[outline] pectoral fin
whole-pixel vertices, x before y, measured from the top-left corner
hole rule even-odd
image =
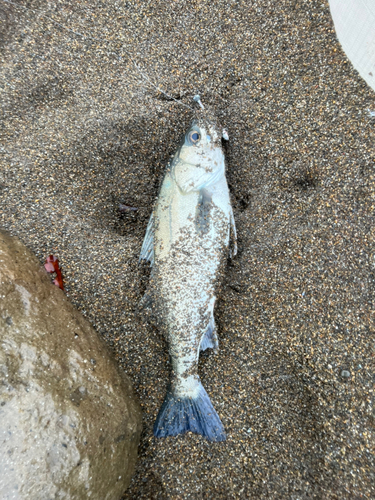
[[[154,217],[152,212],[149,220],[147,228],[146,233],[142,246],[139,259],[139,263],[143,260],[149,261],[151,266],[153,266],[154,260]]]

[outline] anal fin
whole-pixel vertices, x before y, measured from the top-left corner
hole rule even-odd
[[[216,351],[219,347],[218,337],[216,331],[216,327],[213,314],[213,311],[212,311],[209,323],[207,327],[206,331],[203,336],[200,345],[200,352],[204,351],[208,348],[212,348]]]

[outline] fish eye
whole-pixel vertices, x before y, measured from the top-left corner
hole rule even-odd
[[[188,137],[189,141],[193,144],[197,144],[199,141],[201,137],[201,135],[196,131],[194,130],[190,132]]]

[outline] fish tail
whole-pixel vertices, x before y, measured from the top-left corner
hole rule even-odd
[[[189,431],[204,436],[210,441],[224,441],[226,437],[222,423],[211,402],[209,397],[200,381],[199,386],[194,396],[183,397],[175,395],[172,389],[168,390],[166,397],[157,417],[154,427],[154,435],[157,437],[175,436],[179,434],[183,434]]]

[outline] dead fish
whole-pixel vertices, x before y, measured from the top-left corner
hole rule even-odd
[[[221,141],[222,137],[228,138],[227,132],[220,127],[214,114],[205,109],[199,100],[201,109],[196,112],[196,118],[187,132],[167,169],[155,206],[150,218],[139,259],[149,261],[152,267],[149,287],[141,302],[141,309],[145,315],[152,317],[168,341],[173,371],[171,384],[154,426],[154,435],[158,437],[175,436],[189,431],[200,434],[212,441],[222,441],[226,439],[224,428],[200,380],[198,373],[199,352],[208,348],[219,349],[214,318],[214,307],[219,277],[226,261],[232,239],[232,256],[236,255],[236,231],[225,172],[225,161]]]

